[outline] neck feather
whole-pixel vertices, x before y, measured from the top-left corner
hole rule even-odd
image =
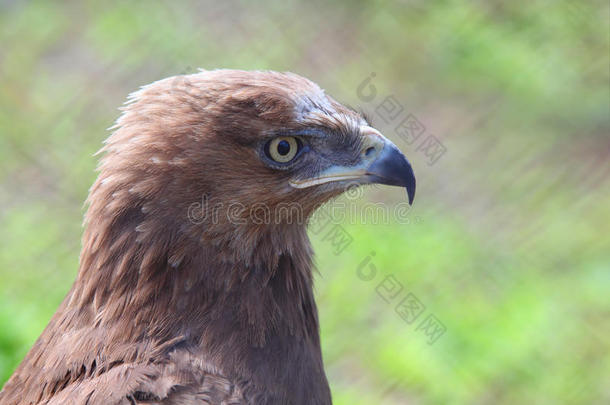
[[[177,221],[161,216],[149,217],[137,204],[115,215],[105,216],[90,210],[106,210],[102,205],[91,204],[88,216],[89,222],[84,235],[79,274],[68,300],[68,308],[76,308],[82,315],[81,322],[87,320],[108,331],[110,341],[129,344],[145,341],[152,342],[154,355],[161,357],[178,348],[193,348],[212,355],[218,368],[230,378],[251,380],[253,391],[277,387],[276,398],[296,404],[317,392],[320,398],[309,403],[324,403],[329,395],[321,357],[317,311],[313,297],[311,249],[304,224],[286,224],[253,229],[235,226],[226,238],[210,237],[208,232],[197,238],[194,229],[175,225]]]

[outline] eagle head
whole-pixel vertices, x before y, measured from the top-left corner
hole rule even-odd
[[[347,185],[376,183],[405,186],[411,203],[415,192],[415,180],[411,165],[395,145],[370,126],[362,116],[329,97],[313,82],[291,73],[217,70],[159,80],[132,94],[102,152],[97,180],[90,190],[78,277],[53,319],[0,396],[2,403],[122,403],[142,398],[164,404],[200,402],[220,403],[261,404],[331,404],[330,390],[323,369],[317,313],[312,286],[312,254],[305,226],[308,217],[319,205],[343,192]]]
[[[330,97],[316,84],[296,74],[259,71],[215,70],[164,79],[153,83],[132,94],[117,124],[117,129],[107,141],[101,166],[100,182],[106,184],[120,179],[131,181],[130,193],[139,196],[144,210],[163,212],[179,208],[196,222],[207,215],[211,221],[211,209],[216,209],[214,220],[222,222],[227,213],[234,224],[253,216],[253,210],[273,221],[277,208],[287,204],[298,204],[299,218],[282,218],[278,220],[304,220],[322,203],[344,191],[347,186],[376,183],[406,187],[410,204],[415,194],[415,178],[410,163],[394,144],[369,124],[362,115],[342,105]],[[201,204],[202,212],[196,213],[197,204]]]

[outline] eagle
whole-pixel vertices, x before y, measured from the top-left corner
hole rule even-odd
[[[322,360],[317,308],[314,300],[312,250],[306,227],[315,210],[353,185],[382,184],[406,187],[409,203],[413,202],[416,184],[412,166],[398,148],[370,124],[363,115],[335,101],[313,82],[294,73],[221,69],[165,78],[132,92],[102,149],[97,179],[90,189],[77,278],[44,331],[1,391],[0,404],[93,404],[331,405],[331,395]]]

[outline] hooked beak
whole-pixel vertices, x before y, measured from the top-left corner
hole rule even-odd
[[[414,173],[410,164],[406,158],[394,144],[373,128],[368,126],[363,126],[360,133],[363,138],[360,162],[353,166],[346,166],[338,165],[332,166],[325,170],[316,177],[302,180],[292,180],[290,184],[296,188],[305,188],[310,186],[332,182],[352,180],[362,184],[379,184],[406,187],[409,203],[412,204],[415,195],[416,183]]]

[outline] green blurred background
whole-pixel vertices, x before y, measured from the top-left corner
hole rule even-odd
[[[352,241],[338,250],[324,231],[313,234],[319,272],[316,282],[325,362],[336,404],[610,404],[610,114],[609,3],[605,1],[343,1],[331,3],[270,2],[40,2],[0,1],[0,386],[5,382],[49,320],[71,284],[77,271],[84,199],[95,176],[96,153],[127,94],[142,85],[167,76],[223,67],[291,71],[310,77],[340,101],[366,111],[375,125],[402,149],[413,163],[418,179],[418,195],[408,217],[377,224],[351,217],[336,222]],[[349,203],[383,202],[389,208],[405,201],[404,190],[371,186]],[[404,322],[395,309],[410,292],[426,309],[412,322]],[[420,138],[411,144],[396,127],[411,114],[424,129]],[[421,142],[436,138],[444,153],[431,158]],[[424,322],[431,319],[445,332],[429,337]],[[369,282],[358,276],[359,266],[377,271]],[[396,117],[387,119],[388,100],[394,102]]]

